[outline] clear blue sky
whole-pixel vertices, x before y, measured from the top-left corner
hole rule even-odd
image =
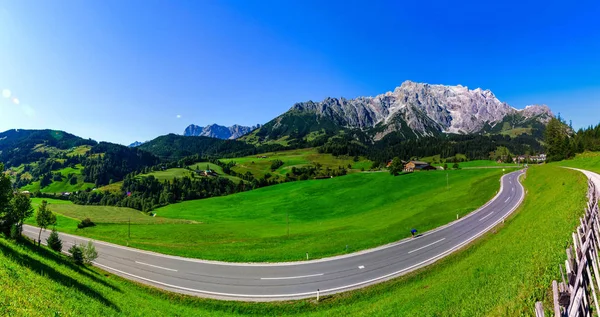
[[[64,130],[84,137],[126,144],[136,140],[144,141],[166,133],[181,133],[188,124],[253,124],[266,122],[290,108],[295,102],[335,97],[373,96],[391,90],[406,80],[490,89],[502,100],[517,108],[530,104],[547,104],[577,127],[600,123],[600,1],[497,1],[494,5],[485,1],[399,1],[252,1],[129,1],[56,1],[0,0],[0,90],[10,89],[10,98],[0,97],[0,131],[15,128],[50,128]]]

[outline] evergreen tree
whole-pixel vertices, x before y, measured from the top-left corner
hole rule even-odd
[[[62,242],[60,238],[59,237],[58,233],[54,227],[50,236],[49,236],[46,241],[47,241],[47,245],[53,250],[60,253],[62,249]]]

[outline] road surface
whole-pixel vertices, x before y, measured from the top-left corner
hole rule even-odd
[[[99,255],[94,265],[122,277],[171,291],[205,297],[223,299],[253,301],[268,301],[307,298],[336,293],[358,288],[384,281],[407,273],[432,263],[463,247],[501,222],[519,206],[525,194],[518,177],[526,172],[522,170],[504,175],[501,180],[501,188],[496,197],[478,210],[454,222],[418,236],[380,247],[351,254],[312,261],[270,264],[256,263],[230,263],[199,260],[159,254],[93,240]],[[73,243],[86,243],[89,239],[60,233],[64,249],[68,250]],[[39,229],[31,226],[24,226],[24,234],[37,240]],[[50,232],[45,230],[42,234],[43,243]]]

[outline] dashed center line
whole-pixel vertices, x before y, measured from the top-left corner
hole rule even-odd
[[[487,215],[479,219],[481,220],[478,221],[482,221],[493,214],[495,212],[492,212]]]
[[[506,199],[505,202],[506,203],[512,198],[510,197]]]
[[[322,273],[318,274],[308,275],[301,276],[285,277],[277,277],[265,278],[261,278],[261,280],[276,280],[293,279],[306,278],[320,276],[325,275]]]
[[[179,272],[177,270],[163,267],[150,264],[142,262],[136,261],[135,262],[135,263],[148,266],[157,268],[166,270],[175,272]]]
[[[440,242],[446,239],[444,238],[443,238],[439,240],[429,244],[422,247],[408,252],[408,254],[418,251],[435,244]]]
[[[360,266],[357,268],[361,269],[364,269],[364,266]]]

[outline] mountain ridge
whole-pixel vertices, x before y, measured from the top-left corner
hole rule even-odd
[[[216,124],[211,124],[204,127],[199,126],[194,124],[190,124],[185,130],[183,134],[185,136],[201,136],[217,138],[227,140],[233,140],[238,138],[253,131],[261,126],[260,124],[253,126],[243,126],[236,124],[228,127]]]
[[[327,97],[321,102],[306,101],[294,104],[289,110],[253,132],[248,138],[255,136],[255,140],[260,142],[289,137],[302,138],[312,133],[318,133],[319,129],[310,128],[313,126],[322,126],[325,121],[327,126],[324,133],[334,133],[346,129],[358,129],[370,134],[374,142],[393,132],[405,131],[407,135],[418,136],[430,136],[441,133],[452,134],[465,134],[490,133],[484,128],[494,127],[508,116],[517,116],[529,124],[533,120],[545,124],[554,116],[549,107],[545,105],[530,105],[520,110],[500,101],[491,91],[478,88],[471,90],[461,85],[454,86],[436,85],[406,81],[393,90],[373,97],[359,97],[352,99]],[[290,126],[298,126],[297,133],[281,133],[281,131],[291,131]]]

